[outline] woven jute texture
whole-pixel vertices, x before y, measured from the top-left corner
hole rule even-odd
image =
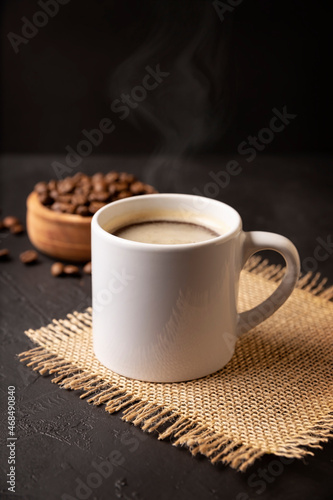
[[[219,372],[201,379],[182,383],[145,383],[120,376],[103,367],[94,356],[92,348],[91,308],[82,313],[75,312],[38,330],[27,330],[26,335],[39,346],[20,355],[21,360],[43,375],[54,374],[53,382],[66,389],[78,390],[81,397],[96,405],[103,404],[109,413],[122,410],[122,418],[149,432],[155,432],[159,439],[167,438],[175,445],[186,445],[194,455],[200,453],[207,456],[213,463],[222,462],[238,470],[244,470],[265,453],[296,458],[311,454],[333,435],[333,319],[332,288],[324,290],[324,281],[319,282],[319,276],[306,275],[299,282],[298,287],[277,313],[238,340],[235,353],[230,362]],[[283,274],[284,270],[252,257],[242,274],[239,297],[240,310],[249,309],[271,294]]]

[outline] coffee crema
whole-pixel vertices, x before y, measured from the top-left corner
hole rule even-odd
[[[170,245],[196,243],[212,239],[221,235],[205,226],[199,224],[188,222],[168,220],[153,220],[130,224],[122,227],[110,233],[118,237],[128,240],[145,243]]]

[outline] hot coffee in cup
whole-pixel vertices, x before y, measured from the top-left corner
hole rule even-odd
[[[265,232],[243,232],[240,215],[231,207],[216,200],[191,195],[175,194],[153,194],[116,201],[104,207],[94,215],[92,222],[93,339],[95,355],[102,364],[121,375],[152,382],[177,382],[202,377],[220,369],[232,358],[237,338],[266,319],[280,307],[292,292],[299,276],[299,258],[295,246],[283,236]],[[237,313],[238,283],[241,269],[248,258],[258,250],[272,249],[282,254],[287,264],[287,271],[278,288],[263,303],[248,311]]]
[[[219,233],[210,228],[194,222],[190,222],[171,220],[152,220],[150,221],[138,222],[121,227],[112,233],[116,236],[128,240],[145,243],[170,245],[195,243],[205,241],[220,236]]]

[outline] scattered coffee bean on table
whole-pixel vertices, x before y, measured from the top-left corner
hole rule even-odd
[[[79,268],[77,266],[73,265],[65,265],[64,268],[64,274],[69,275],[79,275]]]
[[[8,229],[9,229],[14,226],[20,224],[20,222],[18,218],[14,216],[8,216],[4,218],[2,222],[4,227]]]
[[[52,264],[51,268],[51,272],[52,276],[56,277],[60,276],[64,274],[64,264],[60,262],[56,262]]]
[[[36,184],[34,190],[37,194],[41,204],[50,209],[61,213],[76,214],[85,217],[91,216],[108,203],[128,197],[140,195],[157,193],[155,188],[138,180],[133,174],[122,172],[111,171],[105,175],[99,172],[90,177],[80,172],[71,177],[67,177],[62,180],[52,180],[48,182],[42,181]]]
[[[8,260],[9,256],[9,250],[5,248],[4,249],[0,249],[0,260],[5,261],[3,260]]]
[[[34,250],[28,250],[20,254],[20,259],[23,264],[27,265],[36,263],[38,259],[38,253]]]
[[[85,264],[83,268],[83,270],[85,274],[91,274],[92,266],[91,267],[91,262],[89,262]]]
[[[24,228],[22,224],[18,223],[13,225],[9,228],[11,233],[14,234],[22,234],[24,232]]]

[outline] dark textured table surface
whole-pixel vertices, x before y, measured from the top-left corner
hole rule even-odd
[[[91,303],[90,277],[55,279],[50,274],[51,259],[42,255],[39,264],[29,268],[22,265],[18,258],[20,252],[31,247],[27,235],[17,236],[1,233],[1,247],[10,248],[12,257],[9,263],[0,263],[1,303],[1,490],[1,499],[96,499],[107,500],[120,498],[138,500],[168,499],[229,500],[328,500],[333,498],[333,442],[323,443],[323,450],[316,450],[314,455],[274,468],[275,456],[266,456],[242,474],[220,464],[214,466],[204,457],[194,457],[185,449],[172,447],[168,441],[158,441],[155,435],[148,435],[122,420],[118,414],[109,415],[100,407],[90,406],[73,392],[60,389],[51,383],[51,377],[40,376],[18,361],[17,354],[33,346],[23,330],[39,327],[74,310],[82,310]],[[153,169],[145,158],[116,158],[106,157],[86,158],[79,169],[88,173],[113,169],[129,171],[154,184],[162,192],[197,192],[218,198],[236,208],[242,216],[245,230],[267,230],[284,234],[298,246],[303,267],[320,272],[333,284],[332,214],[331,157],[279,157],[259,156],[250,163],[240,157],[241,172],[230,178],[227,186],[213,186],[211,171],[220,176],[230,158],[198,158],[181,163],[165,164]],[[37,181],[55,177],[51,164],[55,157],[3,157],[1,163],[2,177],[1,216],[12,214],[25,219],[25,199]],[[16,387],[16,493],[8,492],[6,482],[8,451],[6,447],[7,427],[6,403],[8,386]],[[104,479],[96,468],[108,458],[115,462]],[[322,252],[315,252],[319,244]]]

